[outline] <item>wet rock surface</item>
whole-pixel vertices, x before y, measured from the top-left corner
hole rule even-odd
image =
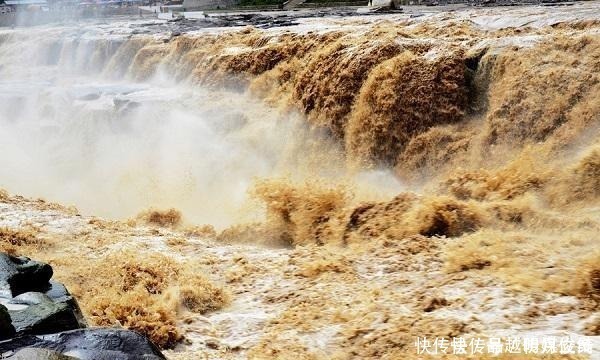
[[[11,337],[15,334],[15,330],[12,324],[11,325],[11,320],[10,316],[6,307],[0,304],[0,341]]]
[[[28,291],[39,291],[48,285],[49,281],[53,274],[52,269],[49,265],[34,261],[24,257],[15,257],[4,254],[0,254],[0,296],[5,298],[15,296]]]
[[[164,359],[159,350],[145,337],[132,331],[121,329],[88,328],[77,302],[63,285],[51,280],[53,271],[50,265],[32,260],[26,257],[15,257],[0,252],[0,341],[0,358],[23,359],[93,359],[97,360],[108,359]]]
[[[0,303],[5,306],[11,322],[17,334],[45,334],[85,327],[85,321],[77,303],[62,284],[50,280],[54,272],[50,265],[32,260],[26,257],[16,257],[0,253]]]
[[[85,326],[80,315],[79,309],[74,303],[65,301],[55,301],[47,295],[39,292],[28,292],[11,299],[7,305],[15,305],[18,310],[14,310],[10,311],[11,320],[17,334],[45,334],[52,333],[57,331],[75,329]]]
[[[26,335],[14,338],[8,341],[0,342],[0,354],[16,359],[63,359],[102,360],[165,359],[158,349],[142,335],[128,330],[95,328],[93,329],[81,329],[63,332],[55,334],[39,336]],[[26,355],[31,357],[22,357]]]

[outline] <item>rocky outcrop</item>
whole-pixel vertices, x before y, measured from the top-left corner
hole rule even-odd
[[[53,273],[51,266],[25,257],[14,257],[0,252],[0,341],[0,358],[37,360],[83,359],[104,360],[165,359],[156,346],[142,335],[130,330],[106,328],[88,328],[77,302],[63,285],[51,280]]]
[[[81,329],[63,332],[55,334],[38,336],[27,335],[14,338],[8,341],[0,342],[0,355],[7,355],[17,358],[25,354],[34,355],[30,357],[22,357],[29,359],[65,359],[98,360],[132,360],[136,359],[153,360],[165,359],[156,346],[143,336],[135,332],[122,329],[96,328],[94,329]]]
[[[15,328],[17,334],[47,334],[55,332],[80,328],[85,326],[79,321],[80,316],[79,309],[73,306],[72,303],[64,301],[56,301],[44,293],[38,292],[28,292],[17,296],[11,300],[8,304],[16,307],[10,313],[12,324]]]
[[[53,274],[53,271],[50,265],[30,260],[29,258],[23,257],[14,257],[0,252],[0,297],[6,298],[16,296],[22,293],[30,291],[44,291],[48,285],[49,281]]]
[[[41,335],[86,327],[86,323],[77,303],[62,284],[50,280],[54,272],[50,265],[32,260],[25,257],[15,257],[0,253],[0,303],[6,307],[12,323],[17,335],[26,334]]]

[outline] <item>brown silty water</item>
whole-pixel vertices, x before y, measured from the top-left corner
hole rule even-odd
[[[1,249],[51,262],[61,280],[77,296],[87,317],[95,325],[121,325],[141,331],[166,350],[168,358],[389,359],[423,358],[415,353],[414,337],[580,336],[592,340],[598,357],[600,274],[600,10],[599,2],[585,2],[566,7],[517,7],[425,12],[421,18],[398,14],[365,17],[304,19],[298,25],[274,29],[241,28],[200,30],[173,37],[165,33],[136,36],[137,22],[48,26],[0,31],[0,185],[8,190],[0,199]]]

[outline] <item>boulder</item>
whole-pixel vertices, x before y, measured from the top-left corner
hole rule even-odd
[[[26,257],[14,257],[0,252],[0,303],[7,307],[15,334],[46,334],[86,327],[85,320],[77,303],[62,284],[50,280],[53,271],[50,265],[32,260]]]
[[[68,358],[54,357],[39,357],[39,359],[63,359],[96,360],[136,360],[140,359],[151,360],[157,360],[166,359],[154,344],[149,341],[146,337],[130,330],[107,328],[89,328],[63,332],[55,334],[38,336],[24,335],[5,341],[0,342],[0,358],[18,359],[19,352],[29,349],[43,349],[53,356],[68,356]]]
[[[6,307],[0,304],[0,341],[11,337],[15,335],[15,329],[11,322],[11,318]]]
[[[50,265],[34,261],[25,257],[14,257],[0,252],[0,359],[55,360],[133,360],[144,359],[148,360],[165,359],[157,347],[144,336],[130,330],[107,328],[87,328],[84,318],[76,301],[62,284],[51,280],[53,271]]]
[[[79,306],[77,302],[74,297],[70,294],[64,285],[55,281],[50,280],[46,288],[45,289],[44,294],[51,298],[55,303],[59,303],[58,302],[67,304],[72,310],[79,323],[79,328],[87,327],[87,324]]]
[[[47,287],[50,279],[53,275],[53,271],[50,265],[32,260],[26,257],[14,257],[0,252],[0,297],[13,297],[25,292],[32,291],[40,291]]]
[[[13,326],[18,334],[48,334],[60,331],[76,329],[82,327],[76,314],[80,310],[72,307],[68,301],[55,301],[44,293],[36,292],[28,292],[17,296],[10,300],[8,304],[25,306],[16,310],[10,311]]]

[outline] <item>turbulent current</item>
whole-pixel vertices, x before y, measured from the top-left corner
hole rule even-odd
[[[42,258],[63,268],[59,276],[77,296],[87,317],[97,325],[119,324],[143,332],[163,348],[176,348],[172,358],[396,359],[414,356],[414,336],[501,336],[562,331],[596,339],[599,334],[600,257],[600,4],[586,1],[572,6],[471,9],[345,18],[298,19],[298,24],[274,29],[239,28],[190,30],[185,32],[147,30],[161,21],[115,21],[0,29],[0,188],[2,250]],[[86,267],[70,258],[81,253]]]
[[[117,218],[130,217],[149,207],[174,207],[184,212],[190,221],[210,224],[220,227],[239,221],[247,191],[255,178],[281,175],[305,178],[310,170],[337,177],[344,168],[335,162],[341,159],[334,143],[327,144],[325,136],[310,131],[298,113],[277,111],[262,104],[260,99],[244,93],[242,86],[227,89],[196,86],[193,82],[176,78],[170,73],[168,64],[146,81],[136,81],[140,71],[135,61],[146,61],[144,53],[165,40],[148,37],[132,38],[127,34],[109,35],[89,25],[89,28],[25,30],[4,33],[1,49],[2,58],[0,87],[2,174],[3,185],[9,191],[30,196],[39,196],[75,206],[87,213]],[[396,191],[400,190],[399,181],[381,171],[365,173],[356,178],[378,182]]]

